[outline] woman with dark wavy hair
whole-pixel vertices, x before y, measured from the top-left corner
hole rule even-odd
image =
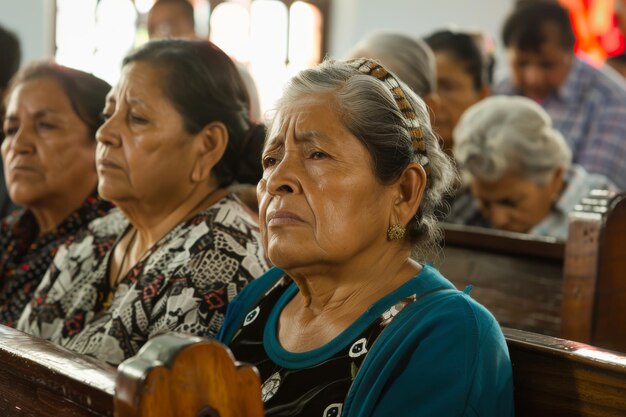
[[[250,158],[260,167],[258,151],[262,141],[253,134],[259,131],[249,122],[247,93],[234,64],[223,51],[207,41],[163,40],[149,43],[124,58],[122,78],[107,98],[103,113],[105,121],[97,134],[97,153],[98,189],[102,197],[114,203],[119,207],[106,217],[90,224],[88,230],[60,250],[45,278],[21,318],[18,328],[115,365],[135,353],[151,337],[162,332],[177,331],[195,334],[215,334],[222,324],[226,306],[242,287],[267,269],[255,215],[227,188],[236,182],[256,182],[255,169],[249,169]]]

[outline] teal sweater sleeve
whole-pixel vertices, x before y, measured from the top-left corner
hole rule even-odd
[[[488,311],[464,294],[456,291],[444,291],[430,296],[423,302],[415,304],[384,331],[362,366],[350,392],[344,407],[344,416],[370,416],[374,417],[395,416],[429,417],[434,416],[461,416],[506,417],[514,416],[512,372],[505,340],[497,323]]]
[[[506,343],[498,324],[491,314],[467,295],[451,288],[431,293],[403,310],[380,335],[357,374],[343,408],[342,417],[366,417],[409,416],[413,417],[454,416],[513,417],[512,371]],[[248,311],[285,273],[274,268],[247,286],[229,305],[224,325],[217,338],[228,345]],[[430,275],[443,279],[438,273],[431,270]]]

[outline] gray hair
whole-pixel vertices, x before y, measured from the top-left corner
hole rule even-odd
[[[472,176],[480,180],[491,182],[497,181],[511,171],[542,186],[557,168],[568,169],[571,163],[572,153],[562,135],[553,128],[551,118],[542,107],[530,99],[519,96],[492,96],[481,101],[467,109],[454,130],[454,154],[460,166]]]
[[[377,60],[388,70],[394,73],[422,98],[436,92],[436,66],[434,54],[429,46],[422,40],[418,38],[413,38],[406,35],[394,33],[379,32],[368,35],[360,41],[348,55],[348,58],[358,58],[363,57]]]
[[[419,163],[418,154],[414,152],[408,124],[391,92],[384,83],[373,76],[361,73],[358,69],[342,61],[328,60],[317,66],[300,72],[286,84],[281,99],[277,102],[276,113],[268,128],[268,137],[276,136],[282,122],[282,117],[300,106],[316,102],[330,95],[334,98],[334,108],[344,126],[365,146],[373,161],[373,172],[381,183],[388,184],[398,179],[410,162]],[[431,127],[426,104],[402,82],[398,80],[420,123],[428,157],[428,176],[426,190],[419,209],[407,226],[407,239],[413,246],[413,255],[423,257],[436,248],[441,233],[435,213],[444,193],[449,192],[454,174],[452,163],[439,146],[438,140]]]

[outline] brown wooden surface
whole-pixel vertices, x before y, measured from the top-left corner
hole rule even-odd
[[[504,328],[504,332],[510,352],[513,368],[515,393],[516,417],[591,417],[626,416],[626,355],[605,350],[585,344],[517,330]]]
[[[116,417],[185,417],[208,416],[233,417],[263,417],[263,409],[259,376],[255,368],[247,365],[241,365],[235,362],[229,349],[216,341],[190,336],[171,333],[154,338],[145,345],[138,355],[122,363],[118,369],[115,404]]]
[[[13,329],[0,325],[0,416],[6,417],[13,416],[112,416],[116,370],[112,367],[87,357],[73,353],[50,342],[30,336]]]
[[[595,345],[626,352],[626,194],[622,194],[615,197],[610,201],[608,215],[600,234],[600,249],[598,257],[598,280],[597,291],[595,295],[595,316],[592,340]]]
[[[472,297],[489,309],[502,325],[556,336],[560,334],[561,324],[562,281],[564,243],[552,239],[479,228],[446,224],[442,254],[436,263],[441,272],[460,289],[473,284]]]
[[[594,319],[594,310],[595,296],[598,280],[598,271],[599,237],[603,221],[602,215],[598,214],[585,212],[571,213],[569,220],[569,236],[563,273],[563,284],[562,288],[563,300],[561,312],[561,330],[560,337],[592,344],[592,331]]]

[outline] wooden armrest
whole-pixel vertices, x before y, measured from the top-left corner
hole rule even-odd
[[[31,336],[11,328],[0,325],[0,416],[41,416],[113,416],[113,401],[116,373],[115,368],[97,360],[70,351],[45,340]]]
[[[125,361],[119,366],[116,387],[115,408],[117,417],[159,416],[176,417],[216,416],[225,417],[262,417],[264,413],[261,398],[260,380],[256,368],[236,362],[228,348],[219,342],[197,337],[173,333],[169,333],[154,338],[145,345],[136,356]]]

